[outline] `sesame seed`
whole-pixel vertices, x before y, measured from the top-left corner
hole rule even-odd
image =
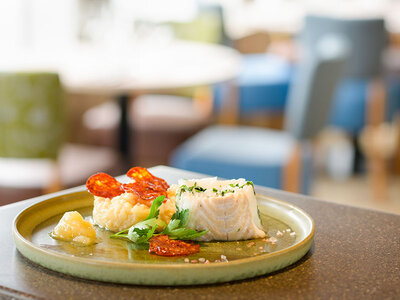
[[[187,258],[185,258],[184,261],[185,263],[189,263],[190,260]]]
[[[222,262],[219,260],[215,260],[215,264],[216,263]]]
[[[241,248],[236,248],[237,251],[241,251],[243,249]]]
[[[191,260],[191,263],[196,264],[194,263],[198,263],[198,262],[195,258],[194,260]]]
[[[263,248],[264,247],[260,246],[259,249],[262,250]]]
[[[221,255],[221,260],[226,260],[226,256],[225,255]]]
[[[291,232],[290,235],[290,236],[295,237],[296,235],[296,233],[295,232]]]
[[[205,258],[199,258],[199,260],[197,260],[201,263],[204,263],[205,262]]]
[[[278,240],[274,237],[270,237],[267,241],[271,243],[276,243],[277,241]]]
[[[291,232],[291,229],[286,229],[286,232]]]
[[[247,247],[251,247],[251,246],[255,245],[255,242],[251,242],[247,244]]]
[[[277,237],[282,237],[283,235],[283,233],[282,232],[278,230],[276,234]]]

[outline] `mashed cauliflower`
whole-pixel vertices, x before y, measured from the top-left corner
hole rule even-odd
[[[131,193],[125,193],[113,198],[106,198],[95,196],[94,201],[93,218],[96,224],[106,229],[114,232],[118,232],[129,228],[133,225],[147,218],[150,211],[150,207],[146,205],[137,202],[138,195]],[[161,205],[160,210],[159,218],[168,224],[175,211],[175,204],[174,197],[169,197],[175,194],[168,191],[168,197],[166,202]]]

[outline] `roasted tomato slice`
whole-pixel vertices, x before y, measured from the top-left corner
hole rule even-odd
[[[113,177],[105,173],[98,173],[93,175],[87,180],[86,185],[87,188],[90,193],[95,196],[107,198],[112,198],[121,195],[124,191],[122,184]]]
[[[154,185],[158,186],[166,191],[169,187],[168,183],[164,180],[153,175],[145,168],[139,167],[133,167],[127,172],[127,176],[133,179],[138,182],[147,182]]]
[[[169,238],[168,235],[161,235],[153,237],[149,240],[150,242],[149,251],[150,253],[162,256],[184,256],[200,252],[200,245],[193,242],[187,242],[179,240],[174,240]]]

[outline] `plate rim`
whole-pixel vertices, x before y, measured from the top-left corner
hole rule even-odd
[[[264,198],[264,200],[272,201],[285,206],[288,206],[298,211],[305,216],[307,220],[311,223],[311,230],[303,239],[286,248],[271,253],[238,259],[226,263],[214,264],[159,264],[139,263],[135,262],[129,263],[106,261],[87,260],[87,259],[60,253],[53,251],[47,251],[38,245],[26,239],[18,230],[18,223],[28,211],[49,201],[64,197],[69,197],[78,194],[90,193],[84,190],[82,191],[77,191],[60,195],[54,197],[50,195],[46,198],[25,208],[14,218],[12,230],[14,238],[14,244],[16,245],[15,239],[17,239],[21,242],[35,251],[39,252],[43,255],[49,255],[64,260],[71,261],[75,263],[82,263],[95,266],[115,267],[127,269],[132,269],[141,268],[145,265],[147,269],[168,270],[172,270],[184,268],[196,269],[201,268],[209,268],[237,266],[247,263],[252,263],[276,256],[279,256],[299,248],[313,240],[315,233],[315,223],[311,216],[302,209],[290,203],[257,192],[256,197]]]

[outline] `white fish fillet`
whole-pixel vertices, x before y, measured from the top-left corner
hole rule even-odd
[[[179,185],[172,188],[176,188],[176,204],[179,209],[189,209],[189,213],[188,222],[186,227],[198,230],[209,230],[209,232],[198,239],[202,241],[221,240],[242,240],[265,237],[265,233],[262,229],[261,222],[258,215],[257,202],[252,184],[248,184],[245,179],[220,181],[216,178],[210,178],[187,180],[179,180]]]

